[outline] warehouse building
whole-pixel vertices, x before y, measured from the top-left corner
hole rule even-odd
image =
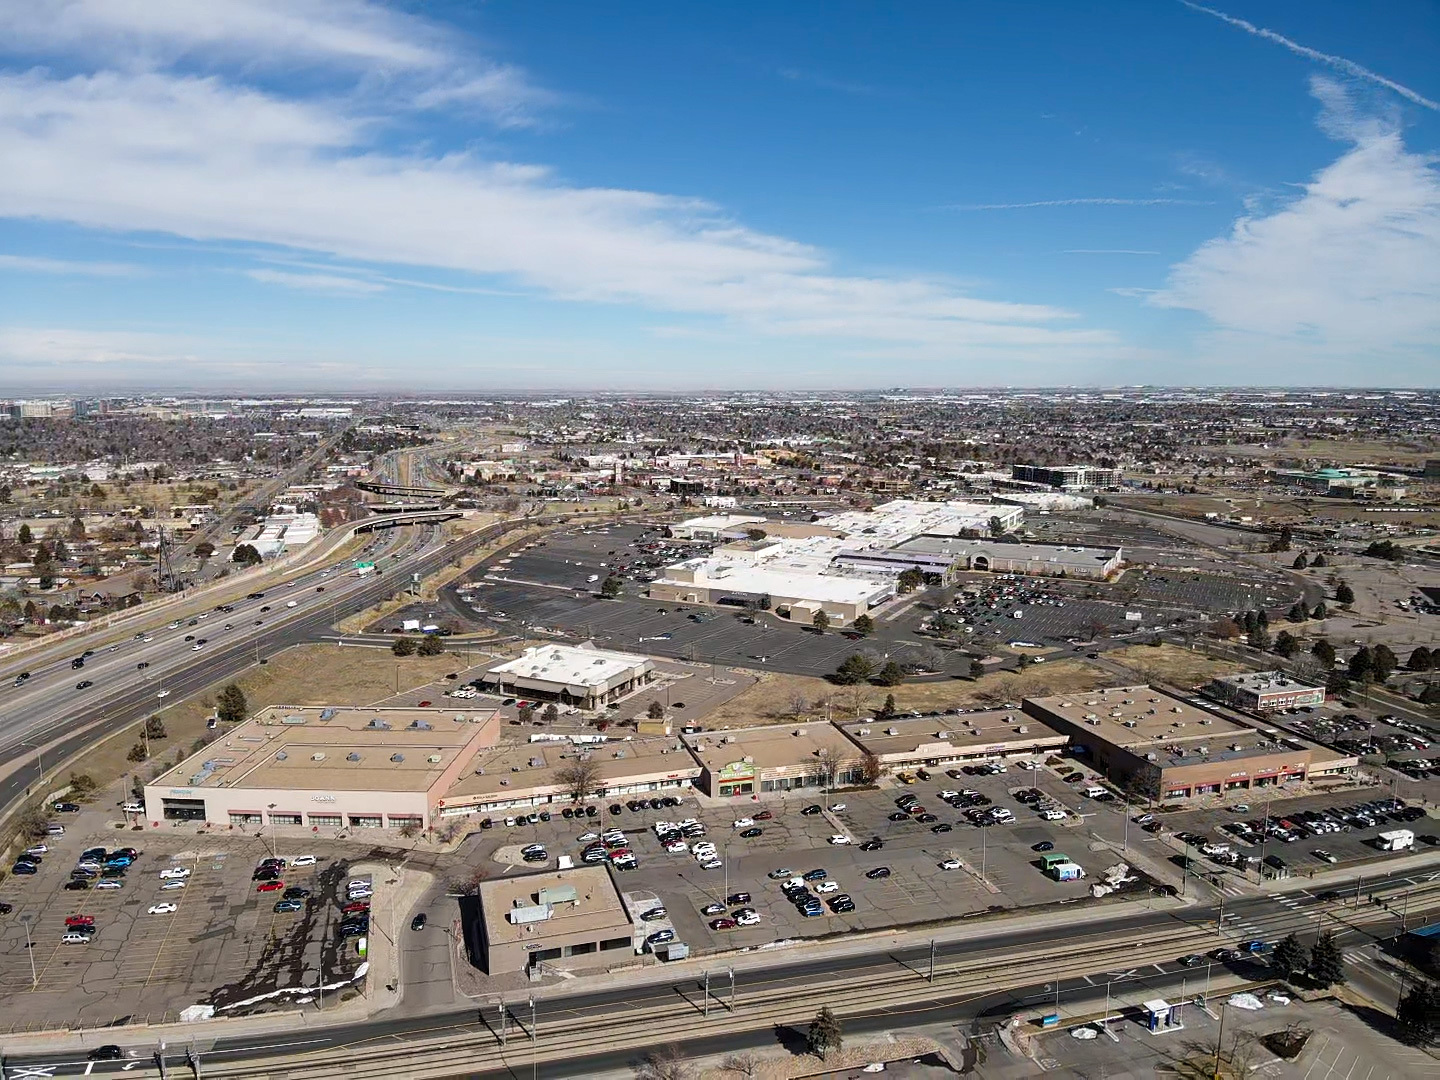
[[[603,867],[581,867],[553,872],[487,879],[479,885],[479,917],[466,926],[472,961],[489,975],[534,972],[543,965],[554,964],[567,969],[608,966],[632,958],[643,947],[644,927],[632,922],[614,879]]]
[[[439,816],[443,818],[474,814],[485,815],[575,802],[571,795],[578,787],[589,792],[585,799],[606,799],[637,794],[663,793],[686,794],[701,776],[701,769],[682,742],[673,737],[612,739],[598,733],[572,736],[534,735],[528,745],[504,745],[480,751],[440,803]]]
[[[528,648],[516,659],[492,667],[481,677],[481,684],[498,693],[561,703],[584,709],[597,709],[628,696],[654,680],[653,665],[647,657],[599,649],[587,643],[578,646],[550,645]]]
[[[1341,758],[1321,748],[1292,737],[1260,731],[1216,710],[1206,709],[1144,684],[1078,692],[1074,695],[1027,698],[1023,703],[1024,712],[1071,738],[1071,751],[1119,785],[1155,798],[1170,799],[1284,785],[1315,777],[1342,774],[1355,768],[1356,758]]]
[[[397,828],[431,825],[447,792],[479,752],[498,743],[501,722],[495,710],[453,713],[430,709],[279,707],[265,709],[146,785],[143,793],[148,821],[197,821],[248,828],[274,825],[325,828]]]
[[[818,722],[809,724],[781,725],[702,733],[682,736],[702,770],[699,783],[702,792],[713,797],[747,796],[760,793],[838,787],[862,782],[864,770],[864,752],[831,724]]]
[[[707,558],[688,560],[665,568],[664,576],[649,584],[650,599],[702,605],[767,606],[778,614],[807,624],[813,621],[816,612],[824,611],[831,624],[845,626],[895,595],[895,582],[814,572],[793,571],[734,557],[734,553],[721,553]]]
[[[942,768],[959,765],[1035,758],[1064,749],[1070,737],[1047,727],[1019,710],[991,709],[953,715],[882,720],[878,719],[837,725],[864,753],[872,755],[885,773],[925,767]]]
[[[1202,689],[1205,695],[1225,705],[1248,711],[1265,711],[1323,704],[1325,700],[1325,688],[1302,683],[1279,671],[1258,672],[1216,677]]]
[[[670,536],[679,539],[716,542],[746,537],[751,529],[763,527],[766,523],[766,517],[735,514],[720,514],[693,518],[670,525],[668,529]]]
[[[1010,543],[928,535],[914,538],[887,549],[844,552],[836,558],[837,564],[858,568],[886,569],[900,572],[913,567],[948,582],[961,572],[985,572],[1105,580],[1119,569],[1124,554],[1121,548],[1084,547],[1069,545]]]

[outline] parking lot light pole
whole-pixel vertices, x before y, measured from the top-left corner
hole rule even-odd
[[[707,968],[704,972],[703,1009],[702,1016],[708,1020],[710,1001],[710,973]]]
[[[732,1014],[734,1013],[736,1007],[735,988],[735,972],[733,967],[727,969],[730,983],[730,1003],[729,1007]]]
[[[36,991],[38,984],[38,976],[35,965],[32,940],[30,930],[30,923],[34,916],[29,913],[21,916],[20,921],[24,927],[27,941],[26,948],[29,958],[32,975],[32,992]]]
[[[538,1035],[537,1022],[537,1000],[532,996],[529,1000],[532,1012],[531,1036],[532,1052],[532,1080],[538,1075],[538,1056],[537,1039]]]

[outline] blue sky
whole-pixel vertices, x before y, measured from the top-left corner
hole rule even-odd
[[[0,10],[0,390],[106,388],[387,390],[812,388],[1243,383],[1435,386],[1440,377],[1440,6],[1424,3],[974,3],[721,5],[285,0],[38,0]]]

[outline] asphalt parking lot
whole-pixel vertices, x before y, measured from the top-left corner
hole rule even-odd
[[[1241,853],[1255,857],[1278,856],[1287,864],[1292,875],[1301,876],[1325,870],[1333,865],[1313,854],[1318,850],[1331,853],[1340,865],[1363,861],[1382,864],[1390,856],[1372,843],[1378,834],[1390,830],[1409,829],[1419,837],[1440,835],[1440,820],[1425,818],[1412,823],[1392,820],[1383,821],[1376,827],[1310,836],[1287,843],[1272,837],[1262,844],[1246,844],[1232,834],[1222,830],[1222,826],[1239,821],[1264,822],[1267,807],[1263,791],[1254,791],[1246,804],[1249,812],[1239,813],[1222,809],[1205,809],[1163,815],[1166,831],[1202,833],[1215,843],[1227,844]],[[1390,797],[1388,789],[1364,788],[1295,798],[1275,799],[1268,804],[1269,818],[1277,821],[1297,812],[1350,806]],[[1417,839],[1416,851],[1432,850],[1433,846]],[[1208,860],[1203,860],[1206,871],[1211,870]],[[1397,857],[1410,853],[1398,851]]]
[[[110,830],[89,832],[68,826],[65,837],[51,838],[38,875],[8,877],[0,886],[0,898],[14,909],[0,919],[0,994],[11,1024],[24,1025],[43,1020],[52,993],[65,994],[66,1007],[88,1023],[111,1022],[116,1001],[122,1001],[131,1015],[156,1017],[198,1003],[223,1005],[282,987],[348,978],[358,963],[353,943],[343,944],[337,934],[347,863],[321,857],[316,866],[286,869],[283,884],[312,890],[304,909],[296,913],[275,913],[281,891],[258,893],[251,876],[257,862],[272,852],[259,838],[227,833],[197,837]],[[110,849],[130,845],[141,851],[117,890],[64,890],[81,850],[102,844]],[[67,916],[92,916],[96,932],[90,944],[62,944]],[[164,890],[160,871],[179,866],[191,871],[182,889]],[[88,1014],[85,1000],[105,1000],[106,1016]],[[151,905],[174,903],[174,912],[150,914]],[[30,959],[34,959],[36,995],[32,995]],[[27,959],[26,928],[32,943]]]
[[[597,816],[578,823],[554,814],[549,822],[486,831],[476,853],[488,860],[498,847],[542,842],[551,856],[580,854],[582,834],[620,827],[639,860],[636,870],[616,875],[621,891],[646,899],[631,905],[638,911],[657,897],[669,917],[654,928],[673,926],[679,939],[702,951],[757,947],[779,940],[969,917],[989,911],[1088,899],[1088,888],[1116,858],[1090,852],[1085,819],[1074,813],[1064,822],[1047,822],[1012,797],[1014,789],[1035,786],[1061,805],[1091,813],[1116,813],[1116,809],[1088,803],[1049,770],[1023,771],[1012,768],[1006,775],[949,777],[939,772],[913,785],[838,794],[834,799],[846,808],[827,814],[802,815],[804,806],[826,803],[818,793],[797,792],[765,801],[745,799],[719,804],[691,795],[679,807],[610,813],[602,801]],[[782,868],[800,875],[820,869],[855,901],[856,911],[837,915],[826,904],[820,917],[803,917],[769,874]],[[650,827],[658,820],[676,822],[688,818],[702,820],[724,866],[705,871],[691,855],[665,853]],[[1011,825],[979,828],[936,796],[944,788],[974,790],[1013,810],[1017,820]],[[752,894],[748,905],[727,904],[729,914],[741,905],[756,909],[759,925],[714,931],[702,909],[740,891]],[[1044,841],[1087,867],[1087,880],[1059,884],[1043,873],[1033,846]],[[928,824],[889,821],[901,793],[912,793],[952,831],[936,834]],[[755,822],[762,835],[744,839],[734,821],[768,809],[774,818]],[[881,850],[861,851],[860,843],[878,835],[885,843]],[[853,838],[851,844],[831,845],[828,838],[840,832]],[[890,869],[888,878],[866,878],[866,872],[882,866]],[[961,859],[961,869],[941,870],[941,861]],[[819,898],[826,902],[838,893],[828,891]]]

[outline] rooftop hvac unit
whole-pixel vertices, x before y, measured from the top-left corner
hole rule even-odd
[[[1197,721],[1202,725],[1210,725],[1214,722],[1212,718],[1204,718]]]
[[[1127,698],[1123,699],[1123,703],[1127,705],[1134,703],[1134,699]]]
[[[357,752],[352,752],[346,755],[346,760],[352,762],[359,762],[361,759],[361,755]]]
[[[1100,726],[1100,722],[1099,718],[1090,718],[1086,721],[1088,725],[1099,727]]]
[[[1203,745],[1196,748],[1196,752],[1199,754],[1208,754],[1208,746]]]
[[[1083,719],[1088,722],[1098,719],[1097,714],[1093,713],[1088,713],[1084,715]]]
[[[318,718],[323,721],[327,721],[331,719],[335,716],[337,710],[330,707],[323,708]]]
[[[861,728],[857,729],[857,734],[861,736],[870,735],[870,729],[866,727]]]
[[[302,725],[306,723],[306,718],[302,715],[291,714],[286,716],[281,719],[281,724],[294,726],[298,725]]]
[[[951,732],[942,730],[935,733],[935,737],[938,739],[947,740],[951,738]]]
[[[1153,762],[1158,760],[1158,755],[1152,752],[1147,752],[1146,756],[1146,760]]]
[[[1028,725],[1021,725],[1016,728],[1016,734],[1024,734],[1028,733]]]
[[[1172,727],[1177,728],[1185,726],[1185,721],[1177,721],[1172,722]]]
[[[288,759],[288,755],[286,751],[283,750],[276,753],[276,761],[283,761]]]
[[[404,761],[404,755],[401,753],[395,753],[390,756],[389,760],[393,763],[400,763]]]
[[[323,752],[317,752],[311,755],[311,760],[317,762],[324,761],[327,755]]]
[[[427,762],[433,764],[440,763],[442,760],[442,755],[436,754],[432,754],[427,757]]]
[[[899,734],[898,730],[893,727],[887,727],[885,730],[885,734],[888,736],[894,736]]]
[[[1181,706],[1177,705],[1172,707],[1170,711],[1177,714],[1181,713],[1184,711]]]
[[[412,730],[431,730],[432,726],[430,723],[424,720],[417,719],[408,726]]]
[[[377,717],[371,720],[366,726],[368,729],[381,730],[390,730],[391,726],[388,722]]]
[[[804,737],[807,732],[805,728],[798,728],[794,733],[794,737]]]
[[[1123,722],[1123,726],[1127,728],[1134,728],[1138,726],[1138,721],[1131,719],[1133,720],[1127,720]]]

